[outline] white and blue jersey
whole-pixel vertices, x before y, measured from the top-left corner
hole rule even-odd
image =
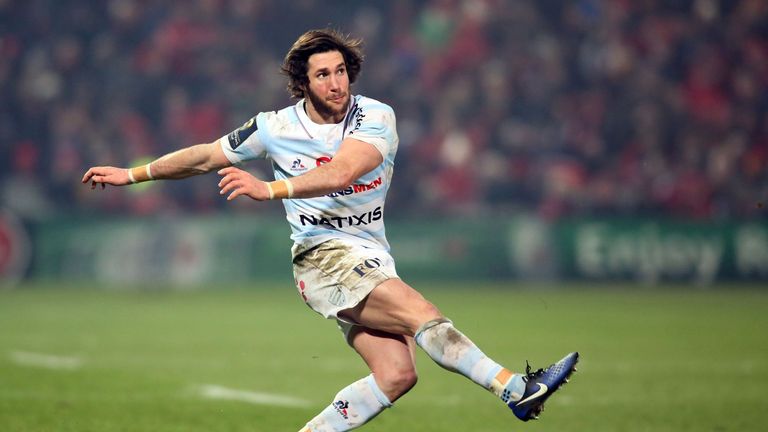
[[[293,254],[305,250],[331,239],[337,239],[370,248],[390,250],[385,236],[384,217],[385,198],[392,178],[394,160],[398,145],[395,116],[391,107],[373,99],[358,95],[350,98],[350,105],[343,121],[337,124],[316,124],[306,115],[304,99],[293,105],[276,112],[261,112],[241,127],[218,140],[229,161],[235,164],[254,159],[265,158],[271,160],[275,179],[290,179],[331,160],[338,150],[344,138],[350,137],[373,145],[383,155],[383,162],[372,171],[362,176],[345,189],[316,198],[283,200],[294,243]]]

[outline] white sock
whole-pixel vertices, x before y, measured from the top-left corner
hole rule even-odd
[[[445,369],[462,374],[474,382],[498,396],[506,403],[520,399],[525,389],[525,383],[522,379],[522,375],[512,373],[488,357],[468,338],[454,327],[451,321],[446,319],[438,319],[425,323],[417,332],[414,338],[417,344],[437,363]]]
[[[352,430],[366,423],[392,404],[376,383],[372,374],[341,390],[334,398],[333,402],[307,424],[301,432],[339,432]]]

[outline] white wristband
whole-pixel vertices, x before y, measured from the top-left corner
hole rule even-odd
[[[149,179],[150,180],[154,180],[154,177],[152,176],[151,169],[151,163],[147,163],[145,166],[147,176]]]
[[[288,197],[289,199],[293,197],[294,191],[293,185],[291,181],[287,179],[285,180],[284,180],[286,184],[288,193]]]
[[[136,183],[136,181],[132,173],[132,169],[130,168],[128,168],[127,171],[129,179],[132,185]]]
[[[266,182],[266,185],[268,189],[269,195],[269,199],[272,200],[274,199],[274,191],[270,183],[271,182]]]

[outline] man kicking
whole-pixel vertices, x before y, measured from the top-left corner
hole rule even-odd
[[[119,186],[159,179],[178,179],[218,170],[220,193],[230,200],[243,196],[258,201],[280,199],[284,204],[294,243],[292,250],[295,281],[302,298],[314,310],[328,319],[336,319],[349,344],[358,352],[372,373],[340,390],[326,408],[304,426],[302,432],[348,431],[359,427],[390,406],[417,383],[414,352],[416,344],[443,368],[463,375],[501,399],[521,421],[536,419],[546,401],[574,372],[579,354],[574,352],[545,369],[513,373],[488,357],[428,300],[398,277],[385,235],[384,221],[385,197],[391,181],[398,141],[394,111],[386,103],[351,93],[351,85],[360,73],[362,62],[361,42],[328,29],[308,31],[297,39],[285,57],[282,69],[288,78],[288,90],[298,102],[279,111],[260,112],[241,127],[210,144],[194,145],[164,156],[144,166],[130,168],[92,167],[83,176],[82,183]],[[263,181],[232,165],[259,158],[268,158],[272,163],[275,181]]]

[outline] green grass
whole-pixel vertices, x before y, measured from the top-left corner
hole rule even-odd
[[[5,432],[38,431],[108,432],[121,431],[295,431],[324,407],[339,389],[368,373],[363,362],[346,346],[335,326],[307,309],[290,286],[247,289],[233,287],[199,291],[160,291],[92,290],[38,285],[0,291],[0,430]],[[564,289],[478,285],[465,290],[432,285],[421,290],[491,357],[514,370],[524,367],[526,358],[535,366],[545,366],[573,349],[583,353],[579,371],[568,386],[549,402],[541,421],[523,425],[498,401],[473,384],[434,365],[423,353],[419,353],[420,384],[362,431],[460,432],[536,431],[760,431],[768,420],[768,290],[721,287],[713,291],[679,287],[592,290],[576,285]],[[300,409],[203,398],[197,393],[200,385],[217,385],[240,390],[290,395],[307,400],[311,405]],[[19,352],[72,357],[82,360],[81,367],[63,371],[18,362]]]

